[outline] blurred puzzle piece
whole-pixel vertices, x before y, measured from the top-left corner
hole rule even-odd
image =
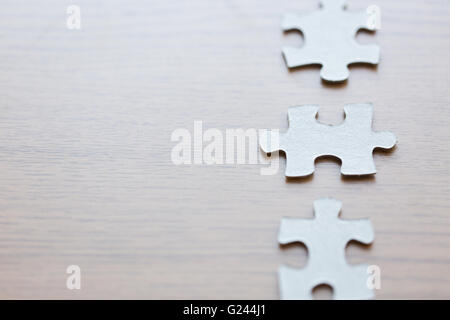
[[[321,0],[321,9],[306,15],[286,14],[282,22],[283,31],[297,30],[303,32],[305,43],[302,48],[284,47],[282,53],[289,68],[317,64],[322,65],[321,78],[327,81],[336,82],[347,80],[349,76],[348,65],[354,63],[366,63],[375,65],[379,63],[380,55],[380,48],[376,45],[362,45],[356,42],[355,36],[359,29],[372,30],[378,29],[377,23],[373,23],[373,12],[369,8],[364,12],[350,12],[345,10],[346,6],[346,0]]]
[[[349,241],[354,240],[366,244],[372,243],[374,239],[374,233],[370,219],[346,220],[339,219],[339,215],[342,205],[340,201],[328,198],[314,201],[315,219],[304,219],[282,218],[278,240],[280,244],[286,244],[297,242],[305,244],[308,250],[308,262],[306,267],[302,269],[296,269],[285,266],[279,268],[279,281],[281,300],[304,300],[313,298],[312,291],[318,285],[326,284],[332,287],[334,299],[370,299],[374,297],[373,289],[368,286],[368,265],[348,265],[345,256],[345,249]]]

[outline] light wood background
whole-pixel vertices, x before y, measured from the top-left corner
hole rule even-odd
[[[41,1],[2,0],[0,12],[0,298],[168,298],[279,299],[277,269],[282,264],[305,266],[308,251],[302,246],[279,248],[276,237],[282,216],[311,217],[313,200],[329,195],[343,201],[342,218],[371,217],[376,233],[375,243],[368,248],[350,245],[347,251],[348,262],[380,265],[383,287],[375,293],[379,299],[450,298],[450,237],[449,162],[450,105],[449,90],[450,13],[448,0],[409,1],[371,0],[349,1],[349,10],[362,10],[374,3],[382,8],[382,29],[375,34],[362,33],[357,36],[361,43],[379,43],[383,57],[378,68],[353,66],[349,82],[334,87],[321,83],[317,66],[288,72],[279,49],[284,45],[302,45],[299,33],[283,34],[280,25],[282,13],[316,10],[317,0],[193,0],[125,1],[113,0]],[[260,165],[174,166],[170,160],[172,132],[179,127],[193,130],[194,120],[202,120],[205,128],[287,128],[287,107],[309,103],[321,105],[319,121],[336,124],[342,121],[344,103],[374,102],[374,129],[394,131],[399,141],[395,151],[376,153],[375,160],[378,172],[373,178],[343,179],[339,172],[339,162],[331,159],[317,160],[316,173],[308,179],[285,181],[283,157],[278,175],[260,176]],[[74,3],[82,8],[82,30],[66,29],[66,7]],[[71,291],[66,288],[66,268],[73,263],[82,269],[82,289]]]

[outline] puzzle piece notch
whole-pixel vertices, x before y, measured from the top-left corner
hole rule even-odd
[[[304,243],[308,250],[308,263],[304,269],[296,269],[286,266],[281,266],[279,270],[279,280],[281,299],[286,300],[300,300],[313,299],[312,291],[317,285],[326,284],[333,288],[333,295],[335,299],[371,299],[374,295],[373,290],[367,286],[368,272],[368,265],[348,265],[345,259],[345,249],[349,241],[354,240],[364,244],[371,244],[374,240],[374,233],[370,219],[344,220],[339,218],[342,203],[336,199],[327,198],[314,201],[315,219],[305,219],[283,218],[281,223],[278,240],[281,245],[296,242]]]
[[[267,131],[267,136],[260,136],[260,147],[265,153],[269,153],[281,150],[286,154],[286,167],[285,176],[290,177],[302,177],[310,175],[315,171],[315,159],[322,156],[335,156],[341,160],[341,174],[346,175],[362,175],[375,174],[376,170],[373,158],[373,150],[377,148],[390,149],[396,144],[396,137],[391,132],[372,132],[372,120],[373,108],[372,104],[351,104],[344,107],[345,121],[339,125],[333,126],[323,124],[317,121],[318,105],[308,105],[289,108],[288,113],[289,128],[286,132],[281,134],[271,131]]]
[[[290,47],[283,47],[282,52],[288,68],[293,68],[302,66],[315,64],[322,65],[321,74],[321,78],[327,81],[334,82],[338,82],[347,80],[349,76],[349,72],[348,65],[355,63],[366,63],[374,65],[379,64],[380,54],[379,46],[373,45],[362,45],[357,42],[355,37],[358,30],[363,29],[372,31],[376,30],[376,26],[370,23],[371,14],[367,10],[363,12],[349,12],[345,10],[346,6],[346,1],[321,0],[322,9],[305,15],[288,14],[283,18],[282,27],[284,31],[297,30],[302,32],[304,36],[305,42],[304,46],[300,48]]]

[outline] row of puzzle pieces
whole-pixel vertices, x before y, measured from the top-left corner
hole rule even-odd
[[[326,284],[332,286],[335,299],[373,299],[373,290],[367,286],[367,266],[348,266],[345,260],[345,249],[348,242],[354,240],[367,244],[373,241],[374,236],[370,220],[344,221],[338,218],[341,206],[339,201],[332,199],[321,199],[314,202],[315,220],[303,220],[286,218],[282,220],[279,236],[279,244],[297,242],[305,243],[309,253],[309,262],[305,270],[298,270],[287,267],[281,267],[279,273],[281,298],[286,299],[304,300],[312,298],[312,291],[317,285]],[[320,156],[331,155],[340,158],[342,162],[341,171],[343,175],[364,175],[376,173],[373,157],[373,149],[378,148],[390,149],[396,145],[396,137],[391,132],[372,132],[372,116],[373,108],[371,104],[351,104],[344,107],[346,119],[342,124],[335,126],[321,124],[316,119],[318,107],[310,105],[290,108],[288,113],[289,121],[289,130],[281,135],[277,132],[269,131],[266,136],[260,136],[260,147],[265,152],[284,151],[286,155],[286,177],[302,177],[313,173],[315,159]]]
[[[367,284],[367,265],[350,266],[345,261],[345,249],[349,241],[353,240],[366,244],[373,243],[374,233],[370,220],[366,219],[347,221],[339,219],[341,202],[328,198],[314,201],[315,219],[298,219],[286,218],[282,220],[278,239],[280,244],[300,242],[306,245],[309,254],[308,265],[303,269],[299,270],[284,266],[279,269],[280,294],[282,299],[313,299],[312,292],[315,287],[322,284],[332,286],[335,299],[369,299],[374,297],[373,291]],[[377,148],[390,149],[396,145],[396,137],[391,132],[373,132],[372,127],[373,106],[369,104],[351,104],[344,107],[345,120],[342,124],[334,126],[325,125],[317,121],[318,106],[308,105],[290,108],[288,112],[289,130],[281,135],[276,131],[270,131],[264,136],[260,136],[260,147],[266,154],[282,150],[286,156],[286,177],[303,177],[313,174],[315,159],[322,156],[335,156],[341,160],[341,174],[346,175],[366,175],[376,173],[373,157],[373,150]],[[287,66],[291,68],[314,64],[322,65],[321,78],[327,81],[336,82],[347,80],[349,75],[348,66],[353,63],[379,64],[380,52],[377,45],[361,45],[356,42],[355,35],[361,29],[374,30],[378,27],[371,23],[370,12],[346,12],[346,0],[321,0],[321,10],[305,15],[287,15],[282,22],[283,31],[297,30],[303,33],[306,42],[302,48],[287,47],[282,50]]]

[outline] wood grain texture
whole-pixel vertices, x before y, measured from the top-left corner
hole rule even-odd
[[[450,299],[450,163],[449,136],[450,106],[449,87],[450,13],[448,0],[410,1],[369,0],[349,1],[349,10],[363,9],[374,3],[382,7],[382,29],[374,35],[363,33],[357,37],[361,43],[379,43],[383,57],[378,68],[352,67],[349,81],[340,87],[322,84],[316,66],[288,72],[280,53],[282,45],[300,45],[301,37],[297,33],[283,34],[280,25],[281,14],[317,9],[317,0],[227,0],[158,1],[76,0],[82,11],[82,30],[73,31],[66,29],[66,9],[70,2],[51,0],[32,1],[6,0],[1,2],[0,21],[0,298],[169,298],[278,299],[277,270],[280,264],[304,265],[308,259],[305,248],[293,246],[282,251],[277,244],[278,225],[282,216],[311,217],[313,200],[329,195],[343,201],[342,218],[370,217],[375,227],[376,241],[370,248],[348,247],[348,262],[380,265],[382,272],[382,288],[375,293],[380,299],[417,298]],[[206,128],[287,128],[287,107],[304,104],[320,104],[320,121],[335,124],[342,121],[344,103],[374,102],[374,130],[391,130],[400,140],[394,152],[376,154],[377,175],[373,178],[345,179],[340,176],[338,161],[318,160],[314,176],[303,180],[284,180],[284,159],[278,175],[260,176],[260,165],[174,166],[170,160],[172,131],[178,128],[192,129],[195,120],[202,120]],[[82,268],[82,290],[66,290],[66,266],[77,263]]]

